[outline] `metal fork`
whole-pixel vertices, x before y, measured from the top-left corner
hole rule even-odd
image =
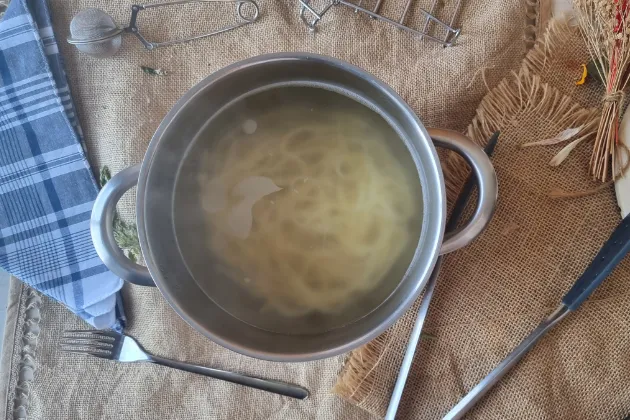
[[[190,364],[164,358],[147,353],[136,340],[129,336],[112,331],[96,330],[68,330],[63,333],[60,345],[62,351],[70,353],[86,354],[100,358],[125,362],[149,362],[226,381],[298,399],[306,399],[309,395],[309,391],[303,387],[278,381],[258,378],[227,371]]]

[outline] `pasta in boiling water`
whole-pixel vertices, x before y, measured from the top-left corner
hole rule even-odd
[[[222,138],[203,156],[202,173],[199,179],[211,253],[231,269],[232,277],[265,301],[267,305],[284,315],[303,315],[311,312],[334,313],[339,311],[355,297],[374,289],[383,279],[410,242],[409,223],[420,214],[413,187],[418,183],[406,172],[387,145],[388,139],[364,120],[348,115],[337,114],[326,122],[301,120],[298,124],[262,116],[255,121],[246,121],[241,129]]]

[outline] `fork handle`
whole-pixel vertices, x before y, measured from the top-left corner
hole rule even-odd
[[[298,399],[305,399],[310,395],[307,389],[300,386],[278,381],[247,376],[242,374],[182,362],[159,357],[157,356],[151,356],[148,361],[154,363],[165,366],[222,380],[281,395]]]

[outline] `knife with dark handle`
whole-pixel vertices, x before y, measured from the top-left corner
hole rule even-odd
[[[489,374],[464,397],[443,419],[461,419],[535,344],[542,336],[567,315],[579,307],[614,269],[630,250],[630,215],[627,215],[615,229],[607,241],[584,272],[562,299],[562,304],[533,330],[531,334],[527,337]]]

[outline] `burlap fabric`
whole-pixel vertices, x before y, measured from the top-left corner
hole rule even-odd
[[[540,77],[542,82],[552,86],[563,95],[571,98],[575,104],[590,107],[599,106],[603,96],[602,86],[594,80],[598,75],[589,75],[587,83],[577,86],[576,81],[580,80],[582,73],[581,64],[587,64],[590,60],[587,48],[581,37],[579,28],[576,21],[568,15],[564,20],[552,20],[537,42],[537,47],[528,52],[527,57],[523,62],[523,66]]]
[[[50,0],[55,31],[63,53],[92,165],[97,170],[107,164],[114,172],[141,161],[151,136],[168,110],[185,91],[212,72],[235,61],[259,54],[280,51],[308,51],[331,55],[358,65],[384,80],[402,95],[428,125],[464,130],[486,90],[478,69],[486,68],[485,81],[492,87],[525,55],[528,35],[528,3],[521,0],[464,0],[459,20],[464,28],[457,47],[448,48],[415,39],[389,26],[354,14],[349,8],[337,7],[320,22],[320,31],[313,37],[299,19],[297,0],[258,0],[262,14],[259,22],[213,38],[149,52],[143,49],[133,36],[125,36],[121,52],[109,59],[95,59],[79,53],[72,46],[64,43],[73,14],[86,7],[98,7],[110,13],[118,23],[127,23],[131,2],[120,0]],[[59,305],[31,293],[17,282],[12,297],[0,379],[4,418],[61,419],[169,419],[261,419],[368,419],[373,417],[330,392],[343,365],[344,356],[307,364],[280,364],[263,362],[234,354],[206,340],[178,318],[155,289],[125,287],[124,294],[129,321],[128,331],[150,350],[162,356],[298,383],[308,387],[313,395],[308,401],[300,402],[152,365],[126,365],[60,354],[57,347],[62,330],[86,326]],[[219,15],[217,9],[232,14],[234,5],[212,5],[204,14],[188,6],[142,12],[138,23],[148,39],[163,40],[200,33],[230,20],[229,15]],[[130,194],[119,206],[124,216],[134,218],[133,198]],[[401,10],[404,0],[386,0],[386,14]],[[141,65],[164,69],[168,76],[152,76],[142,72]],[[438,11],[438,16],[448,16],[456,0],[446,0]],[[427,7],[432,0],[418,0],[415,7]],[[313,3],[319,7],[324,3],[318,0]]]
[[[9,314],[11,319],[17,319],[16,329],[7,330],[5,345],[15,348],[10,361],[4,361],[3,374],[9,381],[9,399],[3,407],[3,418],[25,418],[36,419],[222,419],[369,419],[373,417],[331,393],[336,373],[341,367],[342,359],[336,358],[305,364],[282,364],[258,361],[237,355],[207,340],[195,332],[166,305],[154,303],[158,298],[152,293],[128,289],[124,296],[135,305],[128,305],[130,324],[127,332],[137,338],[150,351],[166,357],[306,385],[312,393],[307,401],[299,401],[163,367],[143,364],[121,364],[93,358],[64,355],[57,349],[61,333],[65,329],[87,328],[85,324],[59,305],[49,300],[31,296],[29,290],[16,282]],[[30,341],[31,346],[25,349],[24,344]],[[11,366],[10,371],[4,371],[5,366]],[[39,337],[32,341],[33,332]]]
[[[496,129],[502,131],[493,159],[499,179],[500,192],[497,211],[487,231],[472,245],[445,258],[424,330],[435,338],[421,340],[400,406],[400,419],[423,419],[440,418],[507,355],[535,326],[559,304],[562,297],[596,253],[620,219],[612,187],[596,195],[570,200],[552,200],[547,193],[555,188],[571,191],[594,188],[587,173],[591,144],[581,144],[559,168],[547,164],[561,146],[521,149],[520,144],[552,137],[568,127],[576,127],[597,117],[597,111],[582,108],[562,92],[574,94],[584,104],[596,106],[603,91],[596,85],[576,87],[575,80],[580,79],[579,63],[586,62],[588,56],[577,30],[553,21],[548,32],[528,54],[521,70],[502,81],[482,102],[467,133],[482,145]],[[630,304],[626,298],[630,269],[630,260],[625,260],[584,305],[548,334],[494,389],[468,416],[477,419],[621,419],[630,413],[630,366],[627,356],[630,345]],[[371,412],[381,414],[385,411],[415,313],[411,311],[382,337],[352,355],[337,388],[340,393]],[[463,179],[465,175],[454,159],[448,164],[455,178]]]
[[[530,4],[522,0],[465,0],[458,20],[463,28],[457,47],[446,48],[434,43],[421,41],[386,24],[368,19],[343,6],[334,7],[319,24],[319,31],[313,36],[300,20],[297,0],[259,0],[261,16],[258,22],[221,36],[148,52],[131,36],[125,37],[121,52],[109,59],[96,59],[78,53],[73,46],[61,43],[70,81],[84,131],[91,163],[96,169],[108,164],[113,173],[141,161],[151,137],[163,117],[183,93],[206,76],[231,63],[260,54],[284,51],[306,51],[330,55],[357,65],[380,78],[396,90],[417,112],[426,125],[464,130],[473,116],[475,108],[487,91],[479,76],[472,80],[478,70],[484,68],[487,82],[492,87],[510,70],[516,68],[524,55],[526,41],[531,31],[527,23]],[[193,5],[154,9],[139,14],[139,27],[150,40],[168,40],[206,32],[232,21],[234,5],[214,5],[203,8]],[[125,0],[51,0],[56,35],[62,40],[68,35],[70,20],[77,11],[86,7],[97,7],[109,12],[117,22],[128,22],[131,3]],[[403,8],[406,0],[385,0],[383,12],[392,17]],[[419,7],[429,8],[432,0],[416,0],[410,20],[418,27]],[[448,19],[457,0],[444,0],[436,15]],[[133,197],[129,194],[120,207],[123,215],[133,218]],[[167,70],[168,76],[158,77],[142,73],[141,65]],[[313,6],[319,9],[327,3],[323,0],[312,0]],[[362,3],[369,6],[375,0],[367,0]]]

